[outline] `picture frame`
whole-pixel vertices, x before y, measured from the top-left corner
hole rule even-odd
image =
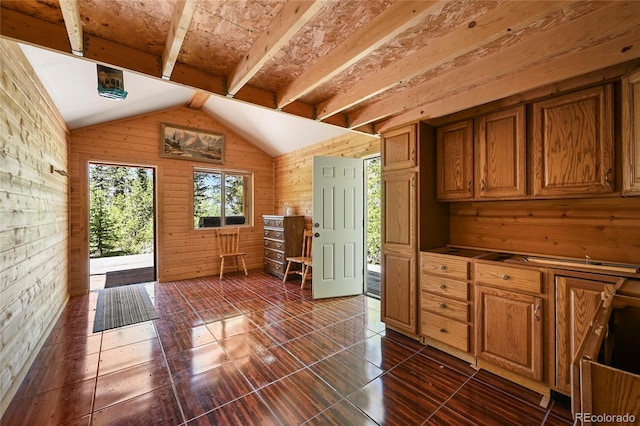
[[[165,123],[161,124],[161,157],[224,164],[225,158],[225,135],[220,133],[200,129]]]

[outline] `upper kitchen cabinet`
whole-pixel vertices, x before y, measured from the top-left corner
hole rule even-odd
[[[516,197],[521,198],[526,197],[526,139],[525,106],[520,107],[481,116],[476,120],[475,142],[476,164],[475,193],[477,199],[488,199]]]
[[[473,197],[473,119],[459,122],[437,128],[437,198],[441,200],[454,200],[469,199]]]
[[[591,88],[533,103],[533,197],[539,197],[584,195],[610,193],[615,190],[612,85],[606,85]]]
[[[417,166],[417,160],[416,125],[409,125],[387,133],[382,136],[381,147],[382,172],[412,168]]]
[[[622,163],[623,181],[623,187],[622,191],[624,195],[640,195],[640,70],[622,79]]]

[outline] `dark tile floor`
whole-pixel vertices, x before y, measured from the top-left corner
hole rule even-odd
[[[540,396],[486,372],[473,369],[465,363],[387,329],[380,321],[380,300],[364,296],[312,301],[310,289],[300,290],[294,281],[283,284],[279,279],[256,271],[248,276],[226,276],[222,281],[214,277],[146,285],[161,319],[94,334],[92,328],[97,293],[72,298],[2,420],[2,425],[100,425],[104,424],[149,425],[225,425],[378,425],[543,425],[571,424],[569,411],[553,400],[547,409],[539,407]]]

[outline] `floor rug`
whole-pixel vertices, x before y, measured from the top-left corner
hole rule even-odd
[[[139,284],[103,289],[99,290],[95,315],[93,333],[133,324],[159,318],[144,285]]]
[[[110,288],[125,285],[155,281],[155,267],[143,267],[145,268],[140,268],[116,271],[109,271],[106,273],[105,284],[105,288]]]

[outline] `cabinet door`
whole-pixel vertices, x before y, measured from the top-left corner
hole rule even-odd
[[[611,85],[607,85],[588,89],[538,102],[533,104],[533,135],[534,173],[533,196],[562,196],[580,194],[597,194],[613,192],[615,180],[614,171],[613,110]]]
[[[394,251],[386,250],[383,246],[382,255],[382,267],[381,310],[382,321],[390,327],[413,334],[417,333],[417,306],[416,255],[408,250]]]
[[[411,168],[417,165],[417,138],[415,125],[409,125],[384,134],[381,141],[381,149],[382,171],[388,171]]]
[[[581,344],[587,334],[592,319],[601,300],[606,287],[605,283],[586,279],[564,276],[555,276],[556,305],[556,347],[555,386],[559,390],[569,394],[571,390],[571,366]]]
[[[417,172],[407,171],[382,173],[382,202],[383,210],[381,300],[382,298],[382,319],[386,324],[399,330],[414,334],[417,332],[417,224],[416,220],[417,208]]]
[[[505,369],[540,382],[543,377],[542,362],[543,358],[542,329],[542,298],[483,286],[476,286],[477,304],[476,329],[477,357]]]
[[[640,70],[631,75],[624,78],[622,82],[622,138],[623,144],[622,151],[623,193],[626,195],[640,195]]]
[[[437,128],[437,198],[441,200],[451,200],[468,199],[473,197],[473,120],[468,120]]]
[[[476,168],[475,193],[478,198],[524,197],[526,193],[526,143],[525,120],[525,106],[478,117],[476,123],[475,144],[475,152],[477,157]]]

